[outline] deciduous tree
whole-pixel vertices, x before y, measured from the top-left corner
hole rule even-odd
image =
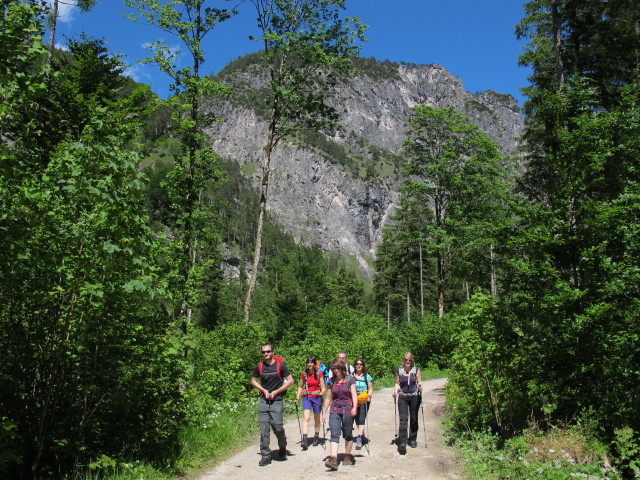
[[[345,0],[252,0],[258,15],[258,26],[263,36],[257,40],[263,44],[262,59],[268,75],[268,96],[264,99],[269,109],[268,131],[264,149],[256,239],[251,272],[244,307],[244,321],[249,322],[253,294],[255,289],[260,262],[262,233],[266,212],[272,154],[281,139],[296,130],[304,128],[318,130],[336,127],[338,112],[328,101],[341,77],[350,69],[350,57],[357,54],[358,50],[355,41],[363,39],[364,27],[357,18],[344,18],[339,15],[345,4]]]
[[[498,192],[500,173],[498,166],[502,157],[497,145],[466,118],[451,107],[439,109],[424,105],[414,107],[404,148],[407,155],[408,171],[411,179],[404,184],[406,195],[428,199],[433,212],[432,219],[423,225],[428,255],[435,257],[438,304],[438,316],[443,317],[445,309],[445,294],[450,263],[456,255],[465,255],[465,251],[471,251],[471,246],[480,242],[485,244],[485,253],[473,260],[489,259],[492,234],[489,227],[493,217],[499,214],[498,210],[492,207],[492,196]],[[489,278],[489,270],[484,273]]]
[[[176,64],[180,51],[174,51],[162,40],[150,45],[154,57],[144,61],[154,63],[174,81],[170,87],[174,95],[168,100],[173,112],[174,132],[181,141],[181,153],[175,157],[174,168],[166,183],[169,198],[172,204],[170,208],[173,232],[169,255],[176,258],[172,273],[168,278],[174,304],[173,311],[181,326],[182,331],[186,334],[190,327],[194,310],[202,300],[202,295],[206,282],[218,267],[217,257],[220,244],[220,236],[217,227],[216,202],[212,194],[221,176],[218,157],[207,142],[204,131],[215,119],[215,114],[204,107],[203,102],[209,96],[222,94],[226,91],[223,85],[200,73],[205,59],[202,41],[219,23],[229,19],[237,13],[233,8],[214,8],[207,5],[211,3],[205,0],[184,0],[159,2],[155,0],[128,0],[124,4],[134,8],[139,13],[128,16],[135,21],[143,21],[159,28],[177,37],[189,52],[191,64],[181,68]]]

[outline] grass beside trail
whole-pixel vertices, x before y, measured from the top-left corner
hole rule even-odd
[[[504,441],[491,433],[467,432],[449,437],[463,462],[463,473],[468,480],[505,479],[552,480],[571,480],[575,479],[596,480],[622,480],[622,475],[611,464],[606,447],[584,432],[574,429],[555,429],[549,432],[533,431],[525,432],[521,435]]]
[[[204,471],[246,446],[249,437],[257,438],[258,431],[257,412],[257,398],[252,398],[239,402],[217,402],[211,405],[209,412],[192,425],[184,428],[179,437],[181,453],[169,466],[154,466],[140,462],[124,463],[117,463],[105,457],[109,461],[101,460],[95,461],[88,473],[84,470],[68,477],[68,480],[161,480],[196,478]]]

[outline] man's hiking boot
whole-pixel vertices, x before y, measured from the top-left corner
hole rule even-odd
[[[417,442],[414,440],[409,442],[409,447],[413,448],[417,448]]]
[[[303,435],[301,442],[301,446],[303,451],[305,451],[307,450],[309,445],[307,435]]]
[[[259,462],[259,466],[265,466],[271,464],[272,460],[270,456],[263,456]]]
[[[402,455],[405,455],[407,450],[406,449],[406,445],[404,444],[399,444],[398,447],[398,453]]]
[[[350,455],[345,454],[345,455],[342,462],[343,465],[347,466],[355,464],[355,462],[352,456]]]
[[[361,449],[363,444],[362,442],[362,438],[363,437],[359,436],[356,438],[355,447],[356,445],[356,450],[360,450]]]
[[[280,448],[279,451],[279,456],[281,460],[285,460],[287,459],[287,455],[288,453],[286,448]]]
[[[334,471],[338,470],[338,461],[337,457],[336,457],[331,456],[325,463],[325,467],[329,468],[329,469]]]
[[[319,438],[319,434],[315,434],[313,438],[313,446],[318,446],[320,442]]]

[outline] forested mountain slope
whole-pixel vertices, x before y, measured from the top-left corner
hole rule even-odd
[[[524,124],[515,98],[489,91],[472,94],[465,90],[462,81],[437,65],[398,64],[370,59],[358,59],[358,74],[338,91],[335,102],[342,109],[341,130],[329,132],[306,132],[296,138],[290,138],[274,151],[270,189],[269,211],[297,240],[333,252],[356,256],[363,272],[370,276],[371,270],[370,261],[381,239],[382,229],[393,210],[397,197],[395,190],[404,171],[401,147],[405,138],[406,125],[411,108],[422,103],[440,108],[451,106],[465,114],[508,153],[514,152]],[[259,184],[262,150],[267,133],[266,113],[261,102],[261,90],[267,82],[251,54],[229,65],[217,77],[234,88],[234,93],[227,102],[210,105],[211,110],[223,120],[209,130],[213,148],[221,156],[236,160],[255,185]]]

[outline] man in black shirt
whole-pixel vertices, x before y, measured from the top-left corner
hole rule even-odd
[[[261,347],[263,361],[255,367],[250,384],[261,392],[258,414],[261,434],[260,441],[260,449],[262,457],[259,463],[260,467],[271,463],[270,436],[270,428],[272,428],[278,441],[279,455],[282,460],[286,460],[286,448],[287,442],[283,424],[283,394],[294,382],[291,374],[284,361],[275,361],[273,345],[266,344]]]

